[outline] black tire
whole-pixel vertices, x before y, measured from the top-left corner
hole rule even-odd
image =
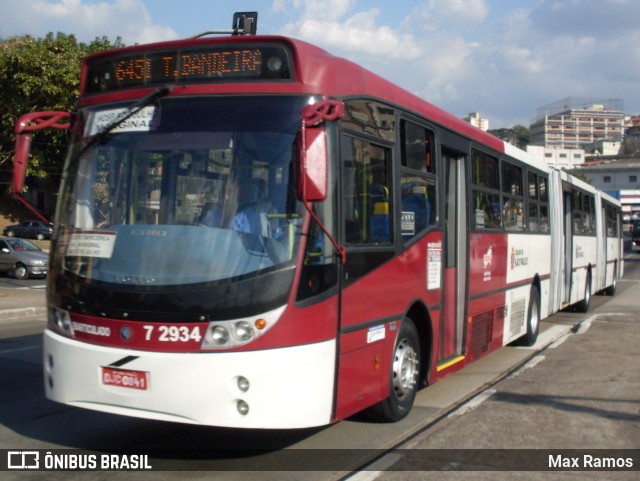
[[[11,231],[7,231],[6,235],[9,237],[14,237],[15,235],[14,231],[10,230]]]
[[[617,286],[617,279],[618,281],[617,274],[617,266],[614,270],[613,280],[611,285],[607,287],[603,290],[603,293],[608,296],[614,296],[616,292]]]
[[[37,240],[43,240],[45,239],[45,235],[41,233],[38,233],[37,236]]]
[[[588,312],[590,306],[591,294],[591,275],[590,271],[587,275],[585,286],[585,291],[584,298],[575,305],[576,311],[584,313]]]
[[[19,263],[14,267],[13,274],[14,272],[14,277],[19,280],[24,280],[29,278],[29,274],[28,270],[25,265]]]
[[[530,299],[527,317],[527,330],[526,334],[516,341],[516,344],[522,346],[533,346],[537,340],[539,332],[540,316],[540,296],[536,286],[532,286],[530,294]]]
[[[394,349],[391,366],[389,396],[384,400],[369,408],[365,413],[372,420],[382,422],[395,422],[404,418],[411,410],[419,387],[420,369],[420,346],[418,332],[412,320],[408,318],[404,318],[401,323]]]

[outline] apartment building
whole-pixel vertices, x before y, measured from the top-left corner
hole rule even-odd
[[[590,99],[574,97],[570,97],[537,109],[537,118],[530,126],[530,145],[559,149],[586,149],[588,145],[605,139],[610,141],[619,142],[623,140],[625,120],[623,103],[623,99]]]

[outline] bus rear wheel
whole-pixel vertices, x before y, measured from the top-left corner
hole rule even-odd
[[[538,290],[536,286],[531,287],[530,297],[527,320],[527,329],[526,334],[517,340],[515,344],[522,346],[532,346],[537,340],[539,331],[540,317],[540,299]]]
[[[617,286],[617,265],[615,266],[613,277],[612,284],[604,289],[604,294],[608,296],[614,296],[616,292]]]
[[[401,323],[394,349],[391,367],[389,393],[388,397],[384,400],[371,407],[366,411],[366,415],[373,420],[383,422],[395,422],[404,418],[411,410],[417,393],[420,370],[420,344],[417,330],[412,320],[408,318],[404,318]]]
[[[576,304],[575,308],[579,312],[585,313],[589,311],[591,296],[591,274],[590,271],[587,275],[584,293],[584,298]]]

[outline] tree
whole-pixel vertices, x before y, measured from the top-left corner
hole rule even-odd
[[[529,129],[521,125],[516,125],[511,128],[504,128],[492,130],[488,132],[503,140],[512,144],[521,149],[525,150],[527,145],[529,145],[530,136]]]
[[[5,40],[0,39],[0,134],[0,168],[10,172],[15,143],[14,124],[20,115],[34,111],[55,110],[71,111],[76,103],[79,93],[81,63],[83,58],[89,54],[112,48],[125,46],[118,37],[112,44],[107,37],[97,38],[89,44],[77,42],[75,36],[58,32],[55,36],[51,32],[43,38],[36,39],[30,36],[13,37]],[[42,178],[61,172],[67,143],[67,133],[48,129],[34,134],[28,174]]]

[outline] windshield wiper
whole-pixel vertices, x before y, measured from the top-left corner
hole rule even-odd
[[[130,118],[157,99],[161,98],[169,94],[172,90],[174,86],[168,85],[156,89],[140,99],[127,109],[113,121],[105,126],[99,131],[85,139],[86,143],[79,153],[77,157],[79,159],[92,147],[97,143],[101,142],[108,136],[110,132],[123,122]]]

